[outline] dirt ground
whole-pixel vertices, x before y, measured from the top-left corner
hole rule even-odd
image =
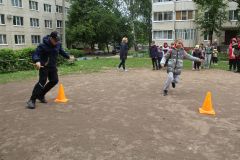
[[[29,110],[25,108],[25,103],[28,99],[32,90],[35,80],[17,83],[11,83],[0,86],[0,160],[240,160],[240,74],[216,70],[196,72],[184,70],[181,76],[181,81],[175,89],[171,89],[167,97],[162,96],[162,87],[167,75],[165,71],[154,71],[143,69],[141,70],[131,70],[126,73],[113,70],[100,73],[60,76],[61,81],[64,85],[66,96],[71,100],[65,104],[57,104],[53,102],[57,94],[58,87],[54,88],[47,96],[50,102],[46,105],[38,103],[36,110]],[[207,91],[212,91],[214,108],[217,116],[200,115],[197,110],[202,104]]]

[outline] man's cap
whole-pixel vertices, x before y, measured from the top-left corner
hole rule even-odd
[[[50,36],[52,38],[58,42],[59,40],[60,42],[60,38],[59,35],[57,31],[55,31],[51,33]]]

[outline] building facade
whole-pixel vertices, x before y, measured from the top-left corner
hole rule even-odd
[[[197,7],[195,3],[191,0],[153,0],[152,3],[153,7],[152,14],[152,36],[153,40],[159,45],[163,44],[164,42],[168,42],[168,44],[172,42],[176,39],[180,38],[184,40],[184,47],[192,47],[198,44],[207,42],[209,37],[207,35],[203,35],[198,29],[194,21],[197,11]],[[216,35],[214,35],[213,39],[217,39],[219,44],[229,44],[231,37],[237,34],[237,4],[234,2],[229,2],[228,13],[229,20],[223,25],[224,31],[222,32],[220,37],[216,37]]]
[[[28,47],[35,46],[42,42],[42,38],[46,35],[55,30],[59,32],[61,36],[64,34],[63,28],[63,23],[67,16],[66,16],[70,5],[68,1],[65,1],[65,5],[63,0],[0,0],[0,48],[9,48],[18,49]]]

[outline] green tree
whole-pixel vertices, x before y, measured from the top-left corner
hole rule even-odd
[[[218,35],[219,36],[222,29],[223,22],[224,23],[227,19],[226,12],[227,2],[222,0],[210,0],[212,1],[206,0],[194,0],[198,6],[198,11],[196,19],[196,24],[197,22],[198,28],[203,32],[201,33],[209,35],[209,39],[212,44],[213,35],[214,33]]]
[[[103,50],[106,46],[108,49],[108,44],[113,43],[120,43],[122,37],[127,36],[131,37],[130,29],[128,19],[124,18],[117,8],[115,1],[111,0],[101,0],[103,1],[95,0],[72,0],[71,2],[72,4],[70,10],[69,16],[69,20],[67,24],[67,41],[70,43],[84,43],[90,45],[93,50],[95,44],[99,44]],[[109,48],[108,51],[109,53]]]

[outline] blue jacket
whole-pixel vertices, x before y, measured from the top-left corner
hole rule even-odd
[[[67,53],[64,51],[60,42],[55,46],[52,45],[50,41],[50,37],[49,35],[43,38],[43,43],[42,43],[38,46],[36,50],[32,55],[32,59],[36,64],[36,62],[40,62],[42,66],[51,67],[56,67],[57,63],[57,58],[59,53],[60,54],[64,57],[68,59],[70,58],[68,53]]]
[[[157,58],[158,54],[158,49],[156,45],[154,45],[150,47],[150,57],[153,58]]]
[[[120,58],[121,60],[125,59],[126,60],[127,59],[128,51],[128,45],[126,43],[122,43],[120,49]]]

